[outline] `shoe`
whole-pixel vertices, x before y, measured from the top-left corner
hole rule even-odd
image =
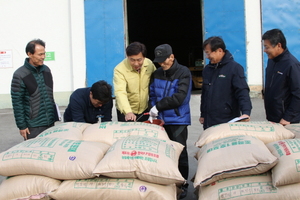
[[[182,199],[186,197],[188,192],[188,185],[190,184],[185,183],[187,184],[182,185],[181,187],[182,193],[180,195],[180,199]]]
[[[182,189],[182,193],[180,195],[180,199],[182,199],[186,197],[187,195],[187,189]]]

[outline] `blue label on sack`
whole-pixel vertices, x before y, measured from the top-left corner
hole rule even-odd
[[[71,156],[70,155],[69,160],[74,161],[76,158],[76,156]]]
[[[145,186],[140,186],[139,190],[141,191],[139,192],[146,192],[147,191],[147,187]]]

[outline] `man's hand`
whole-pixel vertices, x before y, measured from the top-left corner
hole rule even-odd
[[[156,107],[157,106],[153,106],[150,110],[149,114],[151,118],[152,117],[157,117],[158,116],[158,112],[159,112]]]
[[[283,119],[281,119],[279,123],[283,125],[284,126],[289,124],[291,123]]]
[[[202,125],[204,122],[204,117],[200,117],[199,120],[199,121]]]
[[[125,121],[136,121],[136,115],[134,113],[130,112],[131,113],[127,113],[125,116]]]
[[[27,128],[19,131],[21,136],[26,140],[27,140],[27,134],[30,134],[29,129]]]
[[[238,118],[248,118],[246,119],[241,120],[241,122],[249,122],[250,120],[250,116],[245,114],[242,115]]]

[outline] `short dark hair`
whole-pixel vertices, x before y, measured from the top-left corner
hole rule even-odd
[[[105,81],[104,80],[100,80],[100,81],[95,82],[92,86],[90,90],[92,92],[93,98],[98,100],[105,104],[105,103],[109,102],[112,98],[112,86]]]
[[[30,53],[33,54],[35,53],[35,47],[37,44],[43,46],[45,49],[45,42],[40,39],[35,39],[33,40],[27,43],[29,44],[27,44],[25,50],[26,52],[27,55],[29,51]]]
[[[279,43],[281,43],[282,48],[285,49],[286,49],[286,39],[283,33],[280,29],[273,29],[268,31],[267,31],[263,34],[262,39],[263,40],[269,40],[271,44],[273,47],[277,45]]]
[[[204,48],[209,44],[211,48],[211,51],[215,51],[220,48],[224,51],[226,50],[226,46],[222,38],[217,36],[214,36],[210,37],[204,41],[203,45],[203,49]]]
[[[127,56],[138,55],[140,53],[142,53],[143,57],[146,57],[147,55],[147,51],[145,45],[139,42],[134,42],[130,44],[126,49],[126,54]]]

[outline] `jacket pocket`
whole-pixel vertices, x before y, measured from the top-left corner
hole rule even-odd
[[[285,110],[284,99],[283,101],[282,99],[282,111],[284,114]]]
[[[232,108],[231,104],[230,104],[227,102],[226,101],[224,109],[225,113],[231,113],[232,112]]]
[[[29,104],[28,109],[29,114],[28,112],[29,116],[29,119],[32,120],[33,118],[33,112],[32,103],[30,100]]]

